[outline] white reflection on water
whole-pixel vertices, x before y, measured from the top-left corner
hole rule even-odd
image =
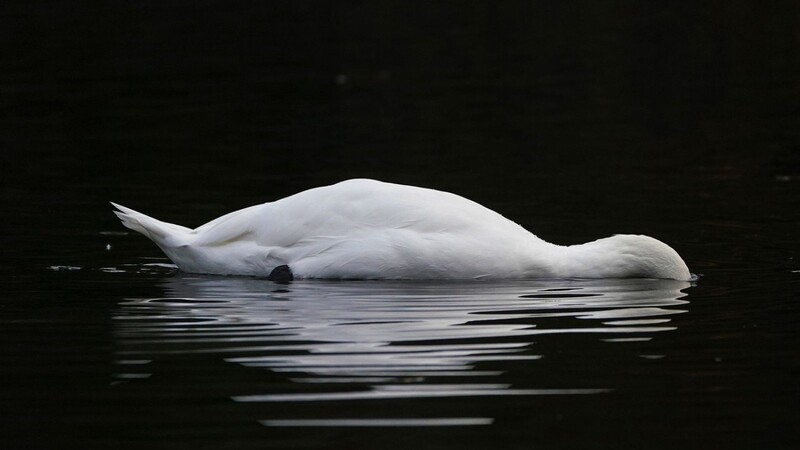
[[[393,419],[302,419],[280,420],[264,420],[260,422],[266,426],[277,427],[424,427],[489,425],[493,423],[493,418],[425,418],[403,419],[391,418]]]
[[[535,364],[546,355],[532,353],[532,345],[543,335],[589,333],[614,346],[614,342],[646,341],[659,333],[674,330],[670,316],[683,312],[685,282],[653,280],[571,280],[492,282],[297,282],[284,287],[259,279],[179,275],[166,279],[164,298],[131,298],[120,305],[115,320],[120,349],[120,379],[131,379],[130,362],[172,354],[217,354],[227,362],[283,374],[294,390],[282,384],[279,391],[230,396],[236,402],[319,402],[437,398],[599,394],[610,389],[580,386],[543,389],[493,382],[504,374],[508,366],[493,363]],[[261,421],[271,426],[379,426],[383,421],[367,422],[357,418],[302,418]],[[487,418],[435,417],[442,424],[486,424]],[[415,422],[415,418],[394,419],[400,427]],[[302,386],[327,386],[323,391]],[[639,355],[653,360],[660,355]]]

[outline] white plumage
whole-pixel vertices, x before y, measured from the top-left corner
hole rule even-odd
[[[305,191],[277,201],[254,206],[227,214],[195,229],[162,222],[117,204],[115,212],[125,226],[152,239],[180,269],[187,272],[233,275],[266,276],[277,266],[288,265],[295,278],[372,279],[468,279],[491,278],[605,278],[638,277],[689,280],[691,275],[685,263],[672,248],[653,238],[636,235],[618,235],[581,245],[561,246],[548,243],[497,213],[474,202],[454,194],[435,190],[362,179],[357,179]]]

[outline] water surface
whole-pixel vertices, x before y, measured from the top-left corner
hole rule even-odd
[[[338,436],[362,432],[361,428],[457,428],[441,433],[456,437],[470,427],[492,427],[486,435],[499,437],[517,427],[513,424],[538,418],[554,427],[565,420],[564,412],[539,410],[564,401],[598,409],[635,390],[625,379],[625,372],[655,370],[667,355],[664,344],[680,326],[679,315],[688,312],[687,282],[648,280],[568,280],[496,282],[346,282],[302,281],[283,286],[256,279],[176,275],[162,281],[164,296],[128,298],[118,304],[113,317],[115,344],[114,389],[125,391],[150,386],[155,397],[175,395],[170,388],[154,381],[167,375],[178,360],[184,384],[203,383],[209,366],[220,376],[248,377],[250,382],[214,389],[225,415],[286,433],[296,428],[335,429]],[[185,413],[197,420],[215,420],[218,412],[201,413],[188,405]],[[315,434],[297,434],[298,445],[320,445],[324,442]]]

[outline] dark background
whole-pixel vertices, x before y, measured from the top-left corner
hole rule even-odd
[[[695,328],[684,326],[683,345],[668,350],[690,355],[674,370],[697,381],[709,379],[693,350],[706,345],[738,362],[716,370],[699,394],[657,388],[638,423],[684,447],[706,448],[714,444],[792,448],[797,445],[798,308],[800,188],[800,2],[477,1],[461,2],[352,1],[348,2],[168,1],[11,1],[0,4],[0,232],[3,241],[2,374],[10,377],[2,397],[15,448],[37,438],[80,429],[77,444],[108,448],[126,428],[124,403],[105,390],[112,355],[114,306],[129,296],[162,296],[161,275],[132,274],[109,280],[106,270],[161,253],[141,236],[124,235],[107,202],[115,201],[167,221],[194,227],[232,210],[352,177],[368,177],[453,191],[495,209],[548,241],[574,244],[620,232],[655,235],[679,250],[693,272],[705,275],[689,294]],[[615,438],[598,429],[586,434],[556,433],[549,442],[615,448]],[[667,419],[693,424],[686,436],[649,419],[672,400]],[[727,426],[708,418],[731,413]],[[607,410],[606,423],[626,419]],[[90,422],[106,418],[98,435]],[[52,266],[80,268],[65,274]]]
[[[2,8],[0,74],[3,91],[0,137],[3,148],[4,187],[44,191],[49,201],[102,198],[146,206],[156,197],[169,197],[174,205],[196,204],[221,190],[235,189],[238,195],[224,200],[225,209],[276,198],[303,188],[353,177],[373,177],[458,190],[479,200],[501,202],[504,194],[521,191],[540,202],[573,202],[611,214],[624,214],[605,202],[609,192],[627,192],[634,186],[680,182],[690,167],[707,167],[705,176],[764,175],[773,170],[798,172],[800,51],[797,2],[398,2],[290,2],[216,1],[65,2],[7,2]],[[68,172],[75,183],[53,192],[50,178]],[[151,192],[125,190],[130,183],[151,185]]]

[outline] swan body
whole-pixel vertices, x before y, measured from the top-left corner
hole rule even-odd
[[[436,190],[363,179],[357,179],[308,190],[276,201],[237,210],[194,229],[162,222],[112,202],[123,225],[150,237],[182,271],[212,274],[266,276],[278,267],[284,268],[297,278],[357,279],[471,279],[494,278],[610,278],[638,277],[689,280],[692,274],[676,251],[654,238],[637,235],[617,235],[580,245],[562,246],[548,243],[497,213],[461,196]]]

